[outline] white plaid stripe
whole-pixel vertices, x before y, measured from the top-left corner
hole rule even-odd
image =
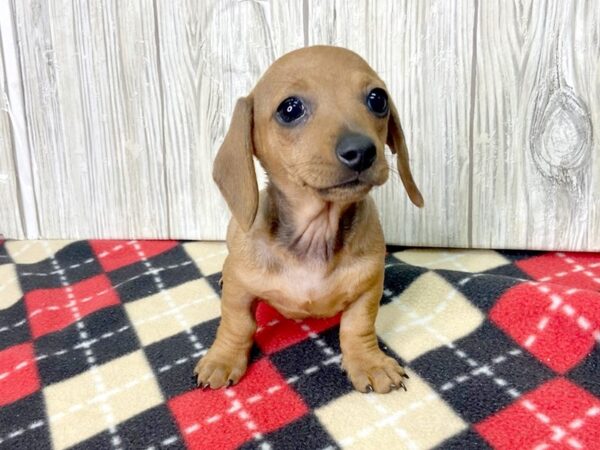
[[[600,284],[600,275],[595,274],[591,269],[600,268],[600,262],[591,263],[586,265],[581,265],[571,258],[566,256],[563,252],[557,252],[556,255],[568,264],[572,266],[572,270],[565,270],[546,276],[539,278],[538,281],[543,282],[547,282],[557,278],[562,278],[567,276],[571,274],[581,272],[592,279],[596,283]]]
[[[194,264],[194,261],[186,261],[181,263],[158,267],[156,267],[134,276],[100,291],[99,291],[92,295],[74,300],[80,304],[92,301],[101,296],[120,287],[132,282],[142,277],[150,275],[154,275],[168,270],[172,270]],[[20,327],[27,323],[27,320],[46,311],[56,311],[62,309],[70,309],[71,301],[61,305],[51,306],[37,309],[28,314],[26,318],[7,326],[0,327],[0,333],[9,331],[10,329]]]
[[[103,340],[115,338],[120,334],[138,325],[159,320],[162,318],[179,313],[184,309],[201,304],[207,300],[218,297],[217,293],[205,296],[196,299],[191,299],[184,304],[167,310],[161,313],[146,317],[143,319],[131,322],[131,325],[125,325],[117,329],[110,331],[104,333],[98,337],[79,342],[74,346],[57,350],[51,353],[41,354],[30,360],[21,361],[14,366],[12,370],[6,372],[0,373],[0,380],[1,380],[26,367],[28,364],[49,358],[53,356],[61,356],[72,351],[88,347],[93,345]]]
[[[14,284],[18,282],[18,276],[13,276],[0,285],[0,293],[9,288],[12,288]]]
[[[333,364],[340,365],[341,358],[342,354],[339,354],[322,361],[318,364],[308,369],[291,376],[286,379],[285,384],[278,384],[270,386],[262,391],[248,397],[245,401],[248,404],[254,404],[269,398],[270,396],[279,391],[286,385],[291,385],[297,382],[303,377],[316,372],[322,368]],[[233,404],[230,405],[230,408],[223,413],[216,414],[207,418],[202,422],[195,422],[189,426],[184,430],[185,434],[190,434],[201,430],[204,426],[213,424],[219,421],[227,414],[239,413],[242,405],[240,401],[239,407],[233,408]],[[164,442],[175,443],[180,438],[176,435],[172,435],[161,440],[160,444],[165,446]],[[268,445],[268,442],[264,441],[264,435],[254,438],[265,443]],[[235,389],[235,385],[223,391],[226,393]],[[156,446],[149,446],[147,450],[154,448]]]
[[[258,326],[255,334],[257,334],[263,332],[266,328],[271,327],[276,325],[281,322],[280,321],[279,319],[274,319],[264,325]]]
[[[464,265],[459,262],[459,259],[466,255],[464,252],[457,252],[453,253],[440,250],[441,258],[436,259],[432,261],[423,262],[420,266],[427,268],[432,268],[449,263],[448,265],[451,265],[459,271],[469,272]],[[396,265],[397,263],[386,264],[385,268]]]
[[[182,245],[183,249],[186,251],[187,255],[197,263],[199,269],[203,276],[208,276],[213,274],[215,270],[205,270],[203,262],[210,262],[215,259],[220,261],[221,257],[226,256],[229,252],[225,243],[219,243],[210,247],[218,247],[217,251],[204,252],[202,257],[193,257],[200,250],[194,245],[199,243],[192,243],[191,245],[188,243]],[[216,272],[220,272],[222,267],[222,263],[219,263]],[[204,245],[202,249],[203,250],[207,249]]]
[[[470,250],[463,250],[453,249],[449,251],[441,249],[410,249],[393,253],[393,256],[406,264],[437,270],[451,270],[470,273],[483,272],[487,270],[507,264],[510,262],[502,255],[496,251],[476,249]],[[393,265],[389,263],[386,267]]]
[[[335,353],[333,349],[327,345],[325,341],[303,320],[296,320],[297,323],[300,324],[301,329],[307,333],[307,337],[314,341],[315,343],[321,350],[326,356],[333,356]]]
[[[75,325],[78,330],[79,338],[81,343],[89,338],[89,334],[86,328],[85,323],[80,313],[75,296],[73,293],[73,287],[69,283],[55,256],[49,247],[47,241],[42,241],[52,265],[60,274],[60,283],[67,292],[67,296],[71,304],[70,309],[75,321]],[[116,449],[120,449],[122,441],[117,429],[114,414],[109,403],[104,400],[100,406],[105,418],[111,438],[111,444]],[[89,369],[89,371],[94,380],[95,388],[98,393],[104,393],[106,390],[106,386],[98,369],[97,361],[90,346],[84,348],[84,352]]]
[[[39,419],[30,423],[26,426],[13,430],[3,435],[0,435],[0,444],[7,442],[30,431],[32,431],[45,425],[45,421],[43,419]]]
[[[106,289],[100,291],[91,296],[88,296],[80,299],[76,299],[77,302],[84,303],[91,301],[111,291],[148,275],[153,275],[164,271],[176,269],[200,262],[204,260],[209,259],[222,252],[217,253],[182,262],[182,263],[158,267],[154,267],[150,270],[144,272],[129,278]],[[26,318],[18,321],[11,325],[0,327],[0,333],[9,331],[10,329],[20,327],[27,323],[27,320],[45,311],[55,311],[64,308],[69,308],[70,302],[64,305],[60,305],[37,309],[28,314]],[[17,276],[0,285],[0,292],[5,289],[18,280]],[[63,269],[52,271],[52,274],[64,273]],[[38,273],[39,276],[45,276],[50,273]],[[121,248],[122,244],[114,248]]]
[[[395,411],[390,415],[382,418],[364,427],[353,434],[342,438],[338,441],[341,447],[346,447],[365,439],[378,430],[388,427],[402,429],[394,425],[399,419],[406,416],[415,411],[420,409],[436,400],[440,400],[439,395],[432,393],[425,397],[410,403],[402,408]],[[412,445],[416,445],[413,440],[409,438]]]
[[[479,326],[485,319],[484,315],[464,297],[462,293],[440,275],[432,272],[423,273],[410,287],[382,308],[386,310],[392,308],[400,313],[390,312],[391,317],[401,316],[404,323],[391,328],[389,323],[382,323],[383,319],[378,321],[377,331],[379,336],[400,355],[409,362],[417,357],[443,345],[448,342],[467,335]],[[445,297],[435,296],[435,301],[426,310],[421,305],[419,313],[408,307],[413,302],[417,302],[414,306],[419,306],[423,289],[427,289],[435,283],[435,289],[444,289]],[[460,327],[447,328],[448,321],[443,320],[442,313],[452,306],[454,312],[460,311],[464,319]],[[415,339],[419,336],[423,336],[413,346],[403,347],[402,343],[409,329],[411,330],[410,337]],[[462,286],[483,274],[469,274],[457,282]],[[452,335],[452,339],[445,336],[441,339],[437,334],[430,332],[437,327]],[[389,297],[394,294],[385,288],[383,295]],[[417,353],[411,353],[415,348],[419,349]],[[414,295],[418,297],[404,298]],[[407,292],[412,288],[413,292]],[[426,302],[431,301],[424,298]]]
[[[406,429],[401,427],[397,424],[392,426],[395,433],[399,436],[405,447],[409,450],[416,450],[419,448],[418,444],[414,441]],[[379,396],[373,395],[369,395],[367,398],[367,402],[374,406],[374,407],[378,413],[387,418],[391,415],[397,411],[391,411],[380,402]]]
[[[37,241],[33,240],[35,241],[28,241],[22,246],[20,250],[19,250],[13,254],[10,254],[10,256],[13,260],[17,258],[24,253],[28,251],[35,245],[40,243],[43,241]]]
[[[226,410],[229,415],[235,413],[238,415],[239,419],[243,421],[245,426],[252,434],[253,439],[258,442],[264,442],[264,437],[261,432],[256,431],[257,427],[256,423],[252,419],[250,415],[247,410],[243,407],[241,402],[236,399],[236,395],[235,390],[230,388],[224,391],[225,396],[230,400],[230,408]]]
[[[468,355],[466,351],[458,347],[439,331],[427,324],[423,324],[422,327],[432,336],[448,349],[452,350],[455,355],[460,359],[465,361],[469,366],[478,369],[477,374],[482,373],[493,378],[496,384],[504,391],[513,398],[519,397],[521,395],[519,391],[512,387],[509,382],[502,378],[496,376],[490,366],[484,366],[476,360]],[[416,320],[421,318],[408,306],[398,301],[397,305],[399,309],[403,311]],[[461,378],[462,382],[468,378]]]
[[[554,424],[549,416],[543,412],[541,412],[537,406],[530,400],[522,400],[519,404],[526,410],[532,414],[538,421],[548,427],[552,434],[550,438],[555,444],[564,441],[570,446],[575,449],[579,449],[583,448],[581,442],[571,435],[564,427]],[[534,448],[547,448],[548,444],[544,442],[534,445]]]
[[[582,266],[574,260],[563,253],[559,252],[557,256],[564,260],[569,265],[573,266],[573,272],[578,271],[582,271],[582,273],[591,279],[594,283],[600,284],[600,275],[594,273],[591,269],[596,267],[600,267],[600,263],[593,263],[586,266]]]
[[[68,415],[74,414],[83,409],[84,407],[93,405],[103,401],[107,401],[111,398],[148,380],[154,378],[154,372],[150,371],[142,374],[132,379],[126,384],[119,388],[115,388],[89,398],[85,401],[73,405],[67,410],[56,413],[49,417],[49,422],[55,422],[65,419]],[[327,359],[323,360],[317,365],[312,367],[307,374],[308,369],[291,376],[284,382],[287,384],[294,384],[303,377],[316,372],[322,368],[330,365],[335,364],[339,367],[341,360],[341,353]],[[161,366],[156,370],[160,373],[165,373],[177,366],[185,363],[191,359],[196,358],[205,354],[207,350],[203,349],[202,351],[197,351],[186,357],[179,358],[171,363]],[[247,403],[254,403],[263,399],[276,392],[284,386],[280,385],[275,385],[265,389],[264,394],[257,394],[252,396],[247,399]],[[40,427],[44,424],[43,420],[33,422],[36,423],[41,422]]]
[[[439,259],[432,262],[427,263],[425,267],[431,267],[438,266],[441,264],[451,263],[453,267],[459,271],[466,272],[470,272],[459,260],[466,255],[466,252],[457,251],[456,253],[442,251],[441,253],[443,257]]]
[[[102,402],[108,402],[110,398],[118,395],[138,385],[143,382],[154,378],[154,372],[150,371],[142,374],[132,379],[126,384],[119,388],[115,388],[88,398],[85,402],[81,402],[73,405],[67,410],[56,413],[49,417],[49,422],[53,423],[64,420],[68,416],[76,413],[86,407]],[[341,354],[337,354],[320,362],[320,364],[310,367],[295,375],[288,377],[285,381],[286,384],[293,384],[300,380],[302,377],[310,375],[327,366],[335,363],[339,368],[341,361]],[[207,350],[203,349],[192,354],[186,357],[179,358],[171,363],[162,366],[157,369],[158,374],[167,372],[175,367],[205,354]],[[251,404],[262,400],[266,398],[281,389],[284,385],[273,385],[262,392],[249,397],[246,401]],[[178,436],[174,435],[166,438],[161,442],[167,441],[167,445],[177,442]],[[210,423],[221,419],[215,416],[208,419]],[[194,427],[190,429],[189,434],[198,430]],[[44,424],[44,420],[36,422],[41,422],[40,426]]]
[[[112,398],[144,382],[154,378],[154,371],[150,371],[139,375],[135,378],[130,380],[125,384],[117,388],[115,388],[98,393],[82,402],[71,405],[67,410],[62,411],[53,414],[48,418],[49,422],[58,422],[63,420],[68,416],[76,413],[86,407],[92,406],[103,402],[107,402]],[[169,370],[177,364],[173,363],[168,370]]]
[[[60,269],[47,272],[20,272],[19,276],[45,277],[57,275],[69,270],[72,270],[96,261],[96,258],[92,257],[85,260],[80,263],[78,263],[63,267]],[[194,263],[196,264],[220,255],[228,253],[224,250],[222,251],[216,252],[202,257],[192,258],[183,263],[175,265],[156,268],[154,269],[167,270],[180,267]],[[126,244],[121,244],[108,251],[104,251],[97,255],[97,258],[101,259],[107,257],[113,252],[117,251],[128,245],[134,245],[135,241],[130,241]],[[136,264],[133,262],[127,265]],[[0,284],[0,290],[2,287]],[[151,273],[146,273],[147,275]]]
[[[570,295],[576,292],[580,292],[582,290],[572,289],[561,295],[563,302],[554,309],[550,309],[554,304],[549,305],[549,310],[555,312],[560,312],[573,318],[581,329],[590,329],[591,325],[590,321],[584,316],[580,315],[572,305],[570,305],[564,301]],[[93,339],[88,339],[86,342],[92,345],[100,340],[109,339],[126,330],[122,327],[114,331],[105,333],[98,337]],[[437,311],[441,306],[441,312],[447,307],[442,305],[437,304],[434,310],[434,314],[426,315],[421,314],[421,317],[415,320],[412,320],[411,324],[419,325],[428,322],[427,319],[439,314]],[[406,431],[401,428],[395,427],[389,427],[402,439],[406,439],[403,444],[408,448],[412,448],[413,444],[410,443],[411,437]],[[10,438],[10,439],[18,437],[27,432],[27,427],[23,427],[22,429],[13,430],[8,433],[4,437],[0,436],[0,443],[3,442],[2,439]],[[186,363],[192,358],[200,356],[200,352],[195,352],[189,357],[185,357],[175,360],[166,371],[178,365]],[[551,318],[550,316],[542,317],[535,328],[541,332],[545,330]],[[483,366],[478,366],[470,373],[464,374],[470,376],[477,376],[481,374],[488,374],[485,363]],[[572,421],[569,424],[568,428],[575,429],[582,427],[585,423],[585,416]],[[63,274],[72,266],[77,266],[76,264],[62,268],[54,269],[51,275],[58,275],[61,270]],[[459,353],[462,352],[464,360],[473,367],[469,361],[474,361],[460,349],[457,349],[456,355],[460,357]],[[507,359],[501,359],[504,355],[498,355],[497,357],[493,358],[491,364],[498,364],[503,363]],[[29,424],[30,426],[34,426],[33,430],[44,425],[44,421],[35,421]],[[319,337],[313,331],[314,336],[309,335],[311,331],[309,328],[301,327],[311,339],[316,339]],[[249,403],[251,399],[254,402],[262,400],[259,393],[246,399]],[[173,440],[173,436],[162,441],[162,445],[168,445],[177,441],[177,439]],[[300,378],[297,376],[293,376],[285,380],[289,383],[293,383]],[[157,269],[152,269],[145,271],[145,275],[154,275],[153,271]],[[22,361],[13,369],[18,370],[23,369]],[[545,416],[542,412],[537,419],[546,421]],[[172,309],[162,314],[155,316],[162,316],[168,314],[172,314]],[[460,375],[453,378],[455,382],[459,377],[463,383],[464,382],[463,377]],[[597,330],[592,330],[595,332],[594,337],[598,340],[599,335]],[[581,267],[576,267],[574,271],[576,273],[582,271]],[[79,343],[68,351],[81,347],[81,343]],[[27,276],[46,276],[40,273],[36,274],[26,275]],[[577,444],[576,442],[574,447],[571,440],[570,445],[575,449]],[[569,435],[565,437],[561,437],[561,439],[569,439]],[[191,429],[186,431],[193,432],[192,427],[187,427]],[[273,325],[270,323],[265,325],[268,326]],[[216,420],[213,416],[210,419]],[[315,370],[319,370],[319,365]],[[0,332],[6,330],[0,329]],[[593,276],[597,275],[592,272]],[[68,308],[65,304],[63,307]],[[543,442],[540,446],[545,445]],[[477,276],[481,274],[473,274]],[[188,307],[187,303],[184,307]],[[439,340],[439,336],[435,338]],[[303,374],[307,374],[305,370]],[[595,411],[592,407],[591,411]],[[237,413],[236,409],[233,413]],[[301,373],[300,377],[304,375]],[[427,331],[431,334],[430,330]],[[146,319],[152,319],[151,317]],[[311,370],[311,373],[315,372]],[[308,369],[313,369],[312,367]]]
[[[592,335],[597,342],[600,342],[600,329],[592,327],[592,322],[585,316],[579,313],[572,305],[565,301],[564,297],[557,293],[552,291],[550,284],[541,283],[532,281],[527,283],[536,287],[538,291],[548,299],[550,303],[546,313],[542,315],[535,328],[535,331],[529,335],[524,341],[522,345],[527,348],[531,348],[546,328],[553,315],[559,312],[573,320],[581,330]],[[570,290],[565,293],[569,295],[579,291]]]
[[[131,244],[146,268],[151,274],[157,289],[170,309],[178,308],[169,290],[165,288],[165,285],[159,271],[153,268],[152,264],[146,255],[138,241],[133,241]],[[202,350],[203,346],[199,341],[197,336],[193,333],[192,329],[185,318],[180,311],[176,311],[174,315],[176,319],[186,334],[193,347],[197,350]]]
[[[96,260],[96,256],[98,259],[102,259],[123,248],[125,245],[121,243],[106,251],[104,251],[94,257],[88,258],[81,262],[61,267],[61,269],[48,272],[21,272],[20,275],[23,276],[42,276],[40,277],[50,276],[63,273],[66,271],[75,269],[88,264],[92,263]]]
[[[154,378],[154,373],[151,371],[142,374],[121,387],[109,390],[101,394],[97,394],[83,402],[72,405],[69,409],[56,413],[49,417],[49,422],[60,422],[68,416],[76,413],[85,407],[93,405],[103,401],[107,401],[111,398],[121,393],[138,385],[143,382]],[[4,442],[27,432],[27,430],[33,430],[47,424],[43,418],[32,422],[26,426],[12,431],[3,436],[0,436],[0,443]],[[202,351],[194,353],[186,357],[178,359],[170,363],[159,368],[157,372],[162,373],[167,372],[175,367],[184,363],[194,358],[201,356],[206,353],[206,349]]]
[[[494,378],[494,382],[501,388],[505,388],[509,384],[504,379],[494,376],[494,373],[490,370],[491,366],[501,364],[505,362],[511,357],[519,356],[523,353],[519,348],[514,348],[506,352],[493,358],[490,363],[482,365],[467,357],[463,350],[458,350],[457,356],[465,360],[471,367],[475,367],[471,371],[458,375],[447,381],[440,384],[438,388],[441,392],[445,392],[451,390],[459,384],[461,384],[472,378],[483,374],[484,375]]]
[[[589,408],[584,415],[584,417],[575,419],[569,423],[568,428],[573,430],[581,428],[585,423],[588,418],[593,417],[600,415],[600,406],[594,406]]]
[[[451,302],[460,292],[456,289],[452,287],[444,299],[435,306],[432,313],[426,316],[417,318],[406,324],[398,326],[394,329],[381,334],[383,338],[392,334],[402,332],[415,326],[422,326],[433,320],[447,309]],[[460,286],[464,286],[475,278],[483,275],[479,273],[475,273],[461,279],[458,283]],[[384,296],[389,297],[393,295],[392,291],[386,288],[383,293]],[[401,304],[398,302],[392,302],[393,305]]]
[[[18,303],[23,298],[23,294],[20,283],[14,282],[6,282],[0,289],[0,311],[7,309]],[[0,264],[0,280],[15,280],[17,276],[17,269],[15,264],[9,263],[9,264]]]

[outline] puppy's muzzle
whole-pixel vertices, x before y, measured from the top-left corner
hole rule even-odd
[[[373,141],[367,136],[360,134],[353,133],[344,135],[339,141],[336,147],[336,154],[339,161],[344,165],[353,171],[357,172],[361,172],[366,170],[372,166],[376,158],[376,147]]]

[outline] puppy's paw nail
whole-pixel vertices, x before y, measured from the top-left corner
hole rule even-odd
[[[405,392],[407,392],[407,389],[404,383],[401,383],[400,385]]]
[[[409,379],[410,378],[408,374],[404,373],[402,376],[407,379]]]
[[[365,389],[367,393],[373,392],[373,386],[370,384],[368,384]]]
[[[231,387],[234,383],[234,381],[230,379],[229,379],[227,383],[227,387],[226,385],[227,388]]]
[[[200,381],[197,382],[197,387],[198,389],[202,389],[203,387],[203,383]]]

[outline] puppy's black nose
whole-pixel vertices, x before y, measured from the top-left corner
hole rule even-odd
[[[353,133],[343,136],[339,141],[336,148],[336,154],[338,158],[342,163],[353,171],[360,172],[365,170],[371,167],[376,158],[376,147],[372,140],[367,136]]]

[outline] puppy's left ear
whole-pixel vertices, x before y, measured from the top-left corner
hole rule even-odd
[[[389,100],[390,112],[388,123],[387,145],[388,145],[397,158],[397,166],[403,184],[412,203],[418,207],[423,207],[424,201],[422,196],[413,178],[409,164],[409,157],[404,135],[396,108],[391,99]]]
[[[253,101],[251,97],[244,97],[237,101],[229,129],[215,159],[213,167],[213,177],[228,205],[234,218],[245,232],[249,231],[256,217],[258,206],[258,188],[253,160],[254,148],[252,136],[253,122]]]

